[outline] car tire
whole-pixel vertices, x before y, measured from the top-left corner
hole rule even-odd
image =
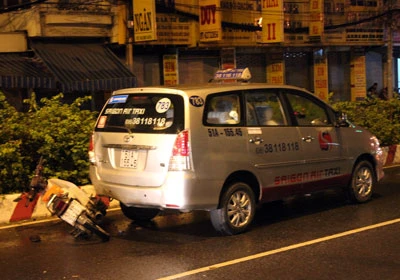
[[[376,182],[376,178],[373,166],[369,161],[364,160],[357,163],[353,171],[352,175],[351,180],[348,187],[348,194],[351,202],[360,203],[366,202],[371,199],[374,189]]]
[[[137,221],[150,221],[160,213],[160,210],[155,208],[148,208],[130,207],[120,202],[120,206],[123,213],[126,217],[132,220]]]
[[[254,192],[248,184],[241,182],[236,182],[231,185],[222,195],[219,208],[211,211],[210,217],[213,227],[220,233],[226,235],[233,235],[241,233],[247,230],[253,220],[255,213],[256,204]]]

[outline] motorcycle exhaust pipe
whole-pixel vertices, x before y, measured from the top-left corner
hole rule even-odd
[[[100,222],[102,221],[104,216],[100,211],[96,211],[94,217],[96,221],[96,222]]]

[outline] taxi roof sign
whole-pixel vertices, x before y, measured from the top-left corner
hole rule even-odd
[[[251,79],[251,75],[250,70],[246,67],[247,68],[239,69],[222,69],[217,71],[214,76],[213,80],[216,81],[232,80],[239,81],[247,81]]]

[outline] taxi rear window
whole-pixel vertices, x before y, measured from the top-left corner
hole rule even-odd
[[[182,130],[184,125],[183,100],[181,96],[175,95],[159,94],[156,93],[152,94],[133,94],[115,95],[110,98],[102,111],[95,128],[96,131],[112,132],[159,133],[178,133]]]

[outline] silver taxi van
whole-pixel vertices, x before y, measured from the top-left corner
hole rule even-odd
[[[257,204],[281,199],[293,195],[312,192],[331,187],[344,188],[353,202],[364,202],[370,199],[376,182],[383,177],[382,164],[382,152],[377,138],[366,130],[350,123],[328,105],[306,90],[291,86],[245,83],[214,83],[192,86],[129,88],[115,91],[102,109],[95,126],[90,149],[90,178],[98,194],[119,200],[124,215],[135,220],[153,219],[161,210],[173,209],[181,211],[202,210],[210,211],[210,218],[215,230],[227,235],[238,234],[248,229],[254,217]],[[218,79],[248,75],[247,68],[217,72]]]

